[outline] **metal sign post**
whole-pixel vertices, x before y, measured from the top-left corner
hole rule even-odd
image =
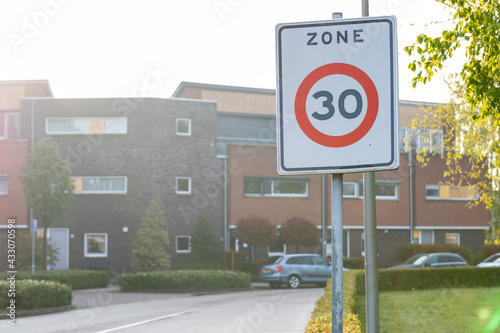
[[[343,332],[343,174],[332,174],[332,284],[331,288],[332,300],[332,332]]]

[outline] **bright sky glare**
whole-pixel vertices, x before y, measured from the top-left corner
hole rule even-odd
[[[57,98],[128,97],[146,96],[168,98],[181,81],[276,89],[275,51],[275,25],[281,23],[326,20],[330,19],[333,12],[342,12],[344,18],[361,17],[361,1],[342,0],[133,0],[0,0],[0,43],[4,64],[0,69],[0,80],[17,80],[48,79],[54,94]],[[370,16],[395,15],[398,20],[399,70],[400,100],[432,102],[449,102],[449,94],[441,75],[435,77],[430,84],[413,89],[411,83],[412,73],[406,68],[410,60],[402,48],[413,43],[420,32],[436,34],[449,22],[444,7],[433,0],[370,0]],[[459,71],[451,66],[449,73]]]

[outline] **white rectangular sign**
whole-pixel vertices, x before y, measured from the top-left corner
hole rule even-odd
[[[392,16],[296,23],[280,24],[276,26],[277,67],[277,118],[278,172],[283,175],[327,173],[344,173],[395,169],[399,167],[399,139],[397,52],[396,19]]]

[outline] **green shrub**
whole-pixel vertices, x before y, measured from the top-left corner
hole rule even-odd
[[[251,282],[250,275],[246,273],[237,273],[230,271],[219,271],[211,270],[207,271],[197,270],[179,270],[177,271],[165,271],[143,272],[124,274],[117,276],[117,281],[122,291],[141,290],[199,290],[229,288],[246,288],[250,286]]]
[[[26,310],[65,306],[71,305],[72,297],[71,287],[54,281],[36,280],[15,280],[15,288],[11,288],[11,283],[7,280],[2,280],[0,283],[0,308],[4,311],[11,311],[7,308],[11,305],[11,300],[15,301],[14,305],[16,310]],[[8,291],[15,289],[15,296]]]
[[[188,260],[182,260],[184,261],[180,261],[176,262],[173,268],[175,270],[222,270],[223,268],[223,264],[221,263],[217,263],[204,261]]]
[[[351,271],[344,273],[343,288],[343,333],[361,333],[361,323],[357,315],[354,310],[357,292],[356,287],[356,277],[362,271]],[[332,308],[331,287],[331,279],[327,284],[324,295],[316,302],[316,306],[305,330],[306,333],[314,333],[331,332],[332,324],[331,312]]]
[[[379,291],[385,291],[420,290],[428,289],[449,288],[458,288],[495,287],[500,286],[500,268],[485,268],[460,267],[456,268],[432,268],[410,269],[387,269],[379,270],[378,275]],[[365,294],[365,275],[362,271],[356,278],[356,284],[358,293]]]
[[[363,256],[358,258],[343,258],[343,264],[345,268],[352,269],[364,269],[364,265],[365,265]]]
[[[34,280],[45,280],[58,282],[70,286],[73,290],[82,289],[103,288],[108,286],[108,276],[106,271],[83,270],[77,269],[79,270],[60,270],[35,272],[35,275],[31,275],[31,272],[24,271],[16,273],[16,280],[25,280],[29,279]],[[8,273],[0,273],[0,280],[4,280],[8,277]]]
[[[462,256],[469,264],[473,264],[473,256],[471,252],[467,247],[463,246],[448,244],[407,244],[403,249],[401,253],[401,259],[404,261],[416,254],[421,253],[449,252],[456,253]]]
[[[258,276],[259,272],[258,264],[254,262],[243,262],[238,265],[238,270],[249,274],[252,276]]]
[[[481,261],[492,255],[496,253],[500,253],[500,245],[485,245],[481,254],[483,256]]]

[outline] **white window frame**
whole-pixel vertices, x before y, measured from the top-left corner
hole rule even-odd
[[[477,201],[478,199],[478,194],[477,187],[473,186],[475,187],[475,194],[474,198],[465,198],[455,197],[441,198],[439,193],[441,187],[452,187],[456,188],[463,187],[470,187],[468,186],[444,185],[430,184],[426,184],[425,189],[426,193],[425,191],[426,200],[447,201]],[[427,189],[432,190],[437,190],[438,192],[438,196],[431,196],[427,194]]]
[[[84,256],[87,257],[107,257],[108,253],[108,234],[106,233],[85,233],[84,236]],[[104,253],[89,252],[88,249],[88,237],[90,236],[104,236]]]
[[[376,195],[376,200],[399,200],[400,186],[400,182],[398,181],[385,181],[387,180],[382,181],[376,180],[375,184],[375,188],[377,185],[381,185],[385,184],[390,185],[394,185],[395,187],[395,194],[392,196],[380,195]],[[363,197],[363,184],[362,180],[357,182],[344,182],[344,187],[347,183],[347,185],[353,185],[355,188],[355,194],[353,195],[343,195],[343,198],[355,198],[362,199]],[[376,187],[375,190],[376,192]]]
[[[458,245],[460,245],[460,234],[458,233],[445,233],[445,244]],[[448,236],[451,236],[456,237],[457,242],[456,244],[446,243],[446,240]]]
[[[192,192],[192,181],[191,177],[176,177],[176,185],[175,183],[176,194],[181,195],[190,195]],[[181,190],[179,190],[179,180],[188,180],[188,189],[187,191]]]
[[[76,177],[71,177],[75,179],[79,178],[82,179],[82,183],[85,179],[123,179],[124,181],[124,190],[104,191],[87,191],[83,190],[83,185],[82,187],[82,191],[80,192],[74,192],[74,194],[127,194],[128,186],[128,180],[126,176],[74,176]]]
[[[5,186],[6,190],[1,192],[2,186],[0,186],[0,196],[5,196],[9,194],[9,179],[8,174],[0,174],[0,183],[5,183]]]
[[[191,119],[187,118],[176,118],[176,135],[181,136],[191,136],[192,128],[192,123]],[[182,122],[187,122],[188,131],[186,132],[180,132],[179,129],[179,123]]]
[[[48,135],[71,135],[94,134],[103,134],[110,135],[123,134],[127,134],[128,128],[128,122],[127,117],[50,117],[45,119],[45,133]],[[49,121],[59,121],[68,121],[70,120],[86,122],[88,121],[88,126],[84,130],[78,131],[53,131],[49,130]],[[91,131],[90,126],[90,121],[93,119],[104,119],[105,125],[104,132],[95,132]],[[120,130],[113,128],[113,124],[106,124],[107,119],[109,121],[119,119],[124,122],[124,128]]]
[[[4,125],[0,129],[0,138],[20,138],[20,112],[6,112],[4,113],[0,113],[0,118],[2,118],[2,120],[1,124]],[[13,129],[14,133],[9,132],[9,124],[13,126]],[[12,123],[8,121],[12,119]]]
[[[187,235],[179,235],[177,236],[176,237],[176,253],[191,253],[191,248],[192,250],[191,243],[191,236]],[[182,238],[187,238],[188,240],[188,248],[187,250],[179,249],[179,239]]]
[[[291,198],[307,198],[309,195],[309,180],[303,179],[280,179],[264,178],[252,177],[248,177],[244,179],[243,189],[245,197],[268,197]],[[275,182],[303,182],[305,185],[305,193],[275,193]],[[261,187],[260,189],[260,193],[247,193],[245,185],[246,181],[254,181],[259,182]],[[270,189],[271,187],[270,193],[265,193],[264,186],[264,182],[270,182]]]

